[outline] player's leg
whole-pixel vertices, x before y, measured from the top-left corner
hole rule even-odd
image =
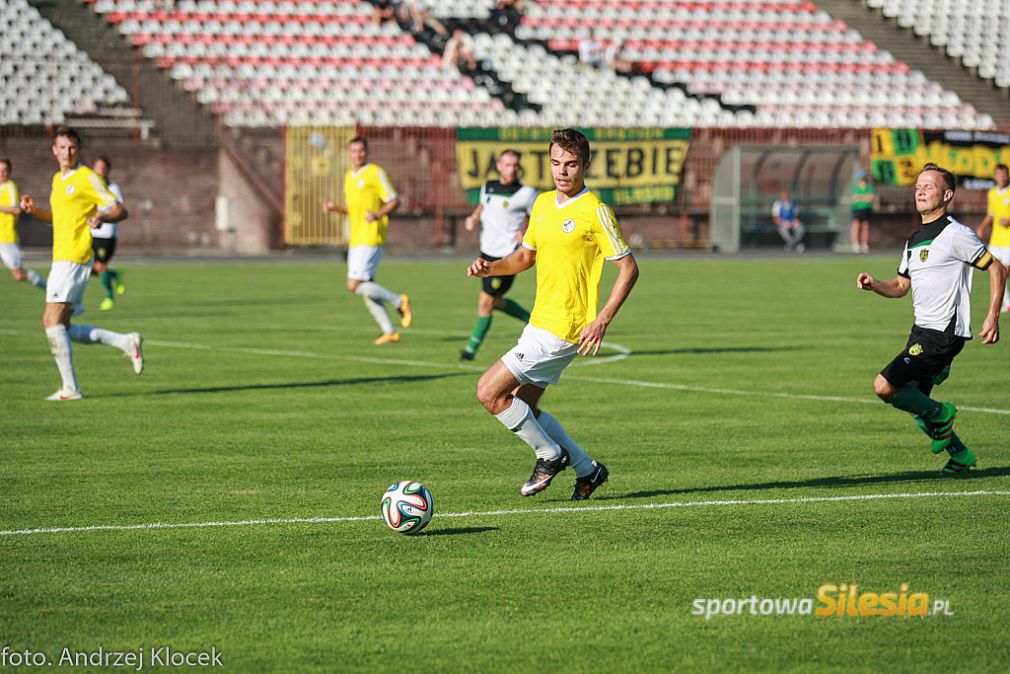
[[[793,250],[794,244],[792,229],[785,224],[779,224],[777,227],[780,236],[784,242],[784,248],[787,252]]]
[[[42,319],[49,344],[61,378],[61,388],[46,399],[53,401],[62,401],[80,399],[82,395],[76,377],[73,361],[73,356],[71,342],[68,331],[70,314],[72,310],[73,304],[69,302],[47,302],[44,310]]]
[[[30,285],[37,287],[44,291],[46,286],[46,279],[33,270],[24,270],[20,247],[18,244],[0,244],[0,263],[7,267],[15,281],[19,282],[23,282],[27,281]]]
[[[367,309],[382,330],[382,335],[374,341],[377,345],[399,341],[399,336],[394,327],[386,309],[386,303],[392,300],[399,302],[399,297],[373,281],[381,254],[381,248],[368,246],[359,246],[348,249],[348,258],[347,287],[349,291],[361,296]]]
[[[99,306],[100,310],[111,310],[114,306],[114,289],[112,283],[112,277],[108,270],[107,263],[114,251],[115,239],[96,238],[91,242],[94,254],[93,274],[99,276],[104,292],[104,297]]]
[[[850,241],[853,253],[858,253],[862,252],[861,226],[861,222],[857,214],[853,218],[850,229]]]
[[[492,317],[495,304],[497,298],[483,289],[478,296],[477,311],[477,319],[467,343],[460,355],[460,360],[473,360],[477,351],[486,337],[492,323]],[[489,279],[483,279],[486,283]]]
[[[144,359],[142,349],[143,338],[138,332],[120,333],[86,325],[70,325],[68,329],[70,338],[74,342],[85,344],[101,344],[120,349],[129,360],[136,374],[141,374],[144,368]]]
[[[515,280],[515,276],[496,277],[502,280],[496,293],[491,293],[495,298],[494,309],[502,312],[524,323],[528,322],[530,317],[530,313],[518,303],[511,299],[505,296],[511,288]]]
[[[860,240],[861,248],[860,252],[864,254],[869,253],[869,240],[870,222],[868,217],[864,217],[861,221],[861,231]]]
[[[878,374],[874,382],[874,389],[879,398],[897,408],[922,418],[933,430],[932,450],[937,454],[951,446],[953,434],[953,426],[957,411],[953,404],[934,400],[929,395],[935,377],[947,367],[963,346],[963,340],[956,339],[943,343],[929,333],[914,328],[906,349]],[[929,382],[925,390],[920,387],[920,382]]]

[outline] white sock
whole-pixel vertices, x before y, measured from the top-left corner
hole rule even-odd
[[[568,453],[571,465],[574,469],[577,477],[584,477],[592,473],[596,464],[594,460],[570,437],[558,421],[550,414],[542,410],[537,420],[544,431],[560,446]]]
[[[401,305],[401,299],[399,295],[374,282],[362,282],[355,291],[359,295],[392,305],[394,308],[399,309]]]
[[[27,278],[28,282],[32,285],[38,287],[44,291],[46,288],[46,279],[33,270],[26,270]]]
[[[364,302],[368,310],[379,325],[385,335],[395,332],[394,328],[384,304],[382,302],[367,296],[363,296]]]
[[[70,391],[79,391],[73,364],[72,349],[71,341],[66,328],[62,323],[54,327],[46,328],[46,332],[50,347],[62,379],[62,389]]]
[[[71,325],[69,333],[70,339],[75,342],[87,344],[99,343],[115,347],[125,352],[130,349],[130,339],[127,335],[85,325]]]
[[[555,460],[561,457],[562,450],[558,443],[547,434],[533,414],[527,403],[514,395],[511,406],[503,412],[495,416],[507,428],[515,433],[533,449],[537,457],[546,460]]]

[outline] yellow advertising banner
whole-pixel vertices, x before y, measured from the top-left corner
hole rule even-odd
[[[690,141],[690,129],[586,129],[592,152],[587,184],[605,200],[614,205],[670,201],[674,200]],[[456,150],[461,185],[474,203],[481,184],[496,177],[495,163],[502,150],[513,149],[522,153],[522,181],[540,190],[553,189],[548,152],[550,131],[545,129],[460,129]]]
[[[968,189],[989,189],[993,184],[992,177],[996,164],[1010,164],[1010,134],[975,131],[923,131],[915,129],[874,129],[872,136],[872,171],[874,180],[880,184],[913,185],[923,164],[932,162],[951,170],[958,178],[961,185]]]

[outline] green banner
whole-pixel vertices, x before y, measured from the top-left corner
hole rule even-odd
[[[996,164],[1010,164],[1010,134],[974,131],[925,131],[913,129],[873,129],[871,151],[873,180],[879,184],[902,185],[913,185],[923,164],[932,162],[950,170],[958,177],[959,184],[968,189],[987,189],[993,186],[992,176]]]
[[[586,179],[587,185],[606,202],[613,206],[674,201],[691,137],[691,128],[649,128],[641,129],[595,128],[579,130],[585,133],[591,144],[590,168]],[[522,153],[522,181],[542,191],[554,189],[550,171],[548,149],[552,131],[545,128],[460,128],[456,147],[461,186],[467,193],[471,204],[476,204],[481,186],[485,181],[497,177],[495,163],[502,150],[513,149]]]

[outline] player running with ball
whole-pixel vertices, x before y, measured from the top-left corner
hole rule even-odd
[[[550,167],[556,190],[541,194],[533,205],[529,226],[519,249],[499,261],[477,258],[467,270],[468,275],[482,278],[514,275],[537,265],[537,293],[530,320],[515,346],[485,372],[478,382],[477,396],[485,408],[533,449],[538,459],[530,479],[520,489],[521,496],[531,496],[547,488],[556,475],[571,464],[577,477],[572,500],[586,500],[610,475],[605,465],[594,460],[571,438],[557,420],[537,406],[547,386],[558,382],[565,367],[578,355],[594,355],[598,353],[607,328],[633,288],[639,274],[637,263],[623,238],[612,210],[584,185],[590,157],[589,139],[575,129],[555,130],[549,146]],[[618,274],[609,297],[601,310],[597,312],[598,291],[604,258],[618,266]]]

